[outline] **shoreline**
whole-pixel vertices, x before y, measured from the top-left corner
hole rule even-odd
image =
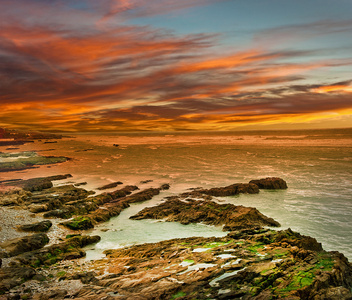
[[[29,209],[32,213],[26,212],[19,223],[18,217],[22,210],[6,208],[1,211],[11,212],[6,216],[12,220],[7,228],[33,221],[43,220],[42,216],[55,211],[62,213],[68,208],[66,217],[74,217],[66,221],[50,218],[52,225],[47,235],[50,239],[30,251],[26,250],[4,259],[0,273],[5,283],[0,287],[4,295],[2,299],[9,299],[16,294],[27,299],[36,299],[40,293],[51,299],[62,299],[64,296],[77,299],[95,299],[98,290],[100,299],[115,299],[118,294],[120,299],[143,296],[147,299],[192,299],[194,292],[201,299],[207,299],[208,295],[217,297],[234,296],[233,281],[224,280],[228,277],[241,286],[241,293],[249,299],[266,295],[278,296],[287,295],[300,299],[308,290],[310,294],[320,293],[352,296],[348,289],[352,284],[346,276],[352,273],[352,266],[342,254],[324,252],[320,244],[313,238],[302,236],[289,230],[273,231],[261,227],[273,223],[254,209],[213,202],[213,197],[219,196],[223,197],[243,193],[259,194],[259,189],[288,188],[280,178],[266,178],[246,184],[238,184],[212,189],[198,189],[169,198],[157,206],[150,207],[137,214],[135,218],[166,218],[186,224],[206,221],[210,224],[227,224],[229,233],[224,237],[216,237],[205,238],[199,237],[175,239],[154,243],[145,243],[120,249],[104,251],[106,258],[90,261],[79,259],[85,256],[82,246],[99,241],[99,237],[82,235],[86,230],[99,223],[108,221],[112,216],[117,216],[132,203],[150,200],[163,189],[168,189],[167,184],[158,189],[148,188],[141,191],[132,186],[125,186],[114,191],[93,195],[78,187],[68,186],[44,187],[39,191],[14,193],[13,205]],[[345,271],[339,275],[344,281],[338,281],[338,286],[330,283],[323,292],[316,290],[313,285],[342,266]],[[287,274],[284,281],[277,281],[279,277],[274,278],[277,288],[264,284],[269,278],[261,271],[264,267],[269,273],[281,271],[283,262],[292,264],[285,267]],[[302,283],[294,283],[291,279],[300,276],[296,269],[306,272],[307,280]],[[246,269],[256,274],[249,289]],[[53,201],[52,193],[55,193],[56,204],[52,207],[44,206],[47,200]],[[26,277],[17,273],[24,268],[31,274]],[[17,243],[23,237],[31,237],[35,235],[18,234]],[[20,286],[16,284],[18,280],[26,282]],[[195,284],[199,286],[196,290],[192,288]],[[62,226],[69,226],[71,230],[66,229]],[[167,270],[168,275],[161,275]],[[194,278],[188,275],[194,274]],[[58,200],[63,202],[59,205]]]

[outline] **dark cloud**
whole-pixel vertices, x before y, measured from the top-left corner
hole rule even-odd
[[[322,55],[322,50],[278,49],[277,45],[281,38],[293,37],[306,38],[315,35],[345,32],[352,29],[352,21],[323,21],[309,24],[289,26],[262,31],[257,39],[262,45],[236,51],[223,53],[217,47],[217,34],[203,34],[177,35],[171,32],[146,26],[128,25],[125,21],[131,18],[168,13],[213,2],[198,0],[162,1],[122,0],[47,1],[3,0],[0,15],[1,20],[0,45],[0,81],[2,110],[0,114],[0,126],[39,127],[44,124],[55,128],[81,130],[102,130],[174,129],[195,129],[197,123],[203,126],[224,123],[259,122],[277,119],[281,116],[309,114],[324,112],[336,112],[352,108],[349,87],[352,81],[339,79],[334,82],[316,83],[309,78],[309,71],[338,68],[351,64],[351,60],[341,58],[332,60],[311,59]]]

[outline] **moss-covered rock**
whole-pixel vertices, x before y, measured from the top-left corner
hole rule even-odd
[[[60,223],[62,225],[72,230],[84,230],[94,228],[91,218],[84,216],[78,216],[73,219],[66,222]]]

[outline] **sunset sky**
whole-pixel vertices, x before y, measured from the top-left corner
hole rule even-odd
[[[81,131],[136,131],[284,129],[352,127],[352,0],[126,0],[0,0],[0,126],[15,129]]]

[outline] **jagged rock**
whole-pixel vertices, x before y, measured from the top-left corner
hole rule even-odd
[[[138,245],[122,249],[105,251],[109,262],[107,269],[110,274],[104,277],[96,284],[103,287],[112,289],[121,295],[121,299],[177,299],[230,299],[239,298],[256,300],[263,299],[351,299],[352,275],[352,266],[342,254],[331,252],[305,250],[297,246],[292,246],[280,240],[289,233],[292,239],[299,239],[298,245],[307,245],[311,241],[311,237],[305,237],[291,231],[276,232],[265,229],[260,230],[246,230],[238,231],[235,239],[232,233],[223,238],[197,238],[175,239],[163,242]],[[299,251],[308,251],[313,258],[309,260],[292,256],[290,248]],[[80,295],[87,295],[89,289],[87,286],[81,290]]]
[[[270,177],[266,178],[257,180],[251,180],[250,183],[255,184],[260,188],[258,189],[287,189],[287,185],[286,181],[280,178],[274,177]]]
[[[45,220],[43,221],[31,224],[27,224],[19,226],[18,225],[18,230],[23,231],[28,231],[43,232],[47,231],[51,228],[52,224],[52,222],[48,220]]]
[[[119,185],[124,184],[122,182],[118,181],[116,182],[115,182],[105,185],[101,187],[96,188],[99,190],[103,190],[113,188]]]
[[[235,206],[231,204],[221,204],[211,201],[192,200],[184,201],[174,199],[161,203],[160,205],[153,207],[148,207],[130,218],[135,220],[146,219],[164,219],[167,221],[180,222],[181,224],[200,223],[204,223],[210,225],[224,225],[223,230],[228,231],[236,230],[246,228],[252,228],[260,226],[280,226],[280,224],[271,218],[269,218],[260,213],[257,209],[240,206]]]
[[[160,189],[163,190],[167,190],[171,187],[170,186],[169,184],[165,184],[161,185]]]
[[[123,202],[128,203],[135,203],[144,201],[152,199],[152,197],[159,194],[160,193],[160,189],[156,188],[150,188],[134,194],[124,199]]]
[[[53,187],[52,181],[66,179],[73,176],[72,175],[68,174],[64,175],[57,175],[46,177],[33,178],[25,180],[13,181],[4,184],[6,184],[6,185],[18,187],[30,192],[37,191],[41,191],[45,189],[49,189],[49,188]]]
[[[236,183],[225,187],[214,188],[208,189],[203,189],[197,190],[198,192],[209,195],[214,196],[222,196],[220,197],[237,195],[241,193],[250,194],[254,194],[259,193],[259,189],[257,185],[251,183],[247,184],[240,183]]]
[[[318,252],[323,250],[322,245],[321,243],[318,243],[316,239],[311,237],[302,235],[296,232],[293,232],[289,227],[287,230],[281,231],[278,234],[275,239],[275,242],[283,243],[287,243],[291,245],[292,246],[296,246],[305,250],[315,251],[319,251]]]
[[[31,193],[20,189],[12,189],[5,192],[1,192],[0,195],[0,206],[13,206],[22,205],[31,195]]]
[[[144,184],[148,183],[153,182],[153,180],[144,180],[139,182],[142,184]]]
[[[52,245],[35,251],[27,252],[17,256],[12,263],[13,266],[23,265],[35,267],[38,267],[42,265],[50,265],[54,264],[59,261],[64,260],[69,260],[84,257],[86,252],[80,249],[88,245],[96,243],[100,241],[100,236],[85,236],[75,235],[64,242],[57,244]]]
[[[4,252],[0,252],[0,256],[5,257],[11,257],[19,254],[37,249],[39,249],[45,246],[49,241],[49,239],[47,235],[43,233],[40,233],[28,236],[27,236],[6,241],[2,243],[0,243],[0,248],[2,248]]]
[[[116,199],[124,197],[131,194],[134,191],[140,189],[136,186],[128,185],[123,188],[109,193],[108,194],[112,199]]]

